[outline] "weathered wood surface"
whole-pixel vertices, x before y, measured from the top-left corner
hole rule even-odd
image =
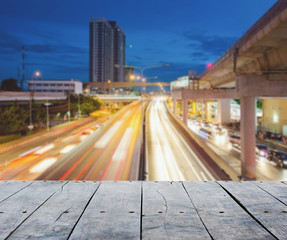
[[[0,239],[229,239],[287,239],[287,182],[143,182],[89,182],[43,181],[27,182],[5,181],[0,183]]]
[[[78,240],[79,239],[139,239],[140,237],[141,202],[141,182],[102,182],[97,192],[94,196],[74,230],[70,239]]]
[[[27,186],[31,184],[31,182],[27,182],[9,181],[0,181],[0,202],[1,202],[12,195],[16,193]]]
[[[29,185],[10,197],[6,199],[0,203],[0,239],[5,239],[28,218],[55,193],[58,189],[62,187],[65,183],[61,182],[45,182],[43,185],[43,182],[36,182]]]
[[[65,185],[64,185],[50,198],[33,214],[15,231],[10,235],[11,239],[28,239],[32,238],[53,239],[67,239],[77,222],[92,196],[93,196],[99,185],[99,183],[91,182],[69,182]]]
[[[220,185],[225,188],[243,208],[267,230],[271,234],[279,239],[287,239],[287,206],[271,195],[268,192],[264,191],[252,182],[219,182]],[[284,192],[287,194],[287,191]]]
[[[207,229],[214,239],[248,239],[251,235],[253,239],[274,239],[271,235],[256,222],[241,206],[237,204],[229,194],[225,191],[222,188],[217,182],[184,182],[184,185],[192,201]]]
[[[143,182],[143,206],[142,229],[142,233],[143,239],[185,239],[189,239],[191,235],[193,239],[210,239],[210,236],[206,230],[182,185],[182,183],[178,182]]]

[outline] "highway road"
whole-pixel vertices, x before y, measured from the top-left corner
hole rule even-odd
[[[1,154],[0,161],[0,180],[33,180],[51,165],[65,155],[67,150],[77,145],[87,137],[93,129],[95,129],[106,121],[106,112],[100,111],[92,117],[80,120],[52,128],[51,132],[42,132],[22,139],[11,144],[13,148]]]
[[[141,114],[141,104],[138,101],[122,109],[101,127],[91,134],[68,153],[39,176],[37,179],[46,180],[117,180],[138,180],[140,152],[141,148],[140,128]]]
[[[95,116],[59,125],[52,128],[48,132],[43,130],[32,135],[23,137],[15,141],[5,144],[1,144],[0,149],[0,164],[6,164],[14,160],[18,159],[20,155],[30,151],[35,148],[39,148],[39,146],[43,146],[53,142],[60,138],[74,134],[74,131],[78,129],[78,130],[82,128],[93,124],[96,118],[98,122],[102,122],[106,120],[107,113],[103,111],[98,111]],[[6,149],[2,147],[6,145]]]
[[[146,160],[147,180],[154,181],[192,181],[215,180],[223,178],[215,171],[217,171],[216,167],[210,167],[207,163],[202,161],[197,155],[193,149],[192,144],[182,133],[181,130],[172,118],[168,111],[164,100],[158,99],[154,99],[150,104],[147,110],[146,117]]]
[[[206,135],[200,134],[199,129],[194,123],[195,122],[189,119],[188,124],[189,128],[197,134],[205,141],[208,146],[225,160],[231,166],[240,174],[241,170],[241,163],[240,156],[241,152],[239,148],[232,147],[227,136],[227,135],[218,136],[213,134],[212,136],[207,137]],[[265,158],[264,157],[256,156],[256,170],[257,180],[282,181],[287,181],[287,170],[276,166]],[[280,148],[280,151],[286,151],[286,150],[268,143],[261,141],[257,140],[257,144],[263,144],[270,148]]]

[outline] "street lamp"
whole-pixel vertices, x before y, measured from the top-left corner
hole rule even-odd
[[[132,67],[136,69],[140,70],[140,77],[141,81],[146,82],[146,80],[144,80],[143,76],[144,70],[148,69],[153,68],[168,67],[170,65],[168,64],[164,64],[162,65],[155,65],[143,67],[133,66]],[[143,98],[141,95],[141,139],[143,142]],[[117,64],[113,66],[116,68],[118,68],[122,67],[126,68],[130,68],[132,66],[125,65],[121,65]],[[144,90],[145,88],[145,83],[144,85]],[[142,89],[141,87],[141,91],[142,93]]]
[[[110,86],[111,80],[106,81],[108,82],[108,93],[110,96],[111,92]]]
[[[49,131],[49,106],[53,104],[51,102],[50,104],[47,100],[47,103],[43,104],[47,107],[47,131]]]
[[[28,127],[29,130],[31,131],[34,127],[33,123],[32,122],[32,102],[34,94],[34,77],[40,77],[41,73],[39,71],[35,71],[32,76],[32,78],[31,89],[29,89],[30,91],[30,104],[29,102],[30,108],[30,121]]]
[[[140,73],[140,78],[142,81],[143,77],[144,70],[151,68],[152,68],[168,67],[170,65],[168,64],[164,64],[162,65],[155,65],[143,67],[133,66],[132,67],[136,69],[140,70],[141,74]],[[123,68],[129,68],[132,66],[124,65],[117,64],[113,66],[115,66],[115,68],[125,67]]]
[[[105,81],[104,88],[104,94],[106,94],[106,90],[107,86]],[[110,92],[109,84],[111,83],[111,80],[109,80],[107,81],[109,90],[108,91]],[[110,94],[110,93],[109,92],[109,94]]]

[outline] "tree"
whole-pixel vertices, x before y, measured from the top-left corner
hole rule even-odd
[[[70,108],[72,113],[78,112],[78,103],[80,103],[80,108],[83,115],[85,115],[89,116],[90,114],[91,113],[97,110],[99,110],[102,104],[100,100],[100,99],[89,96],[86,96],[81,94],[77,95],[75,94],[71,94],[70,97],[71,106]]]
[[[8,79],[6,79],[2,81],[1,86],[1,90],[4,91],[21,91],[21,88],[18,86],[17,81],[16,79],[10,78]]]
[[[22,130],[27,128],[28,124],[27,125],[29,118],[29,114],[28,110],[16,104],[14,104],[14,105],[6,107],[2,107],[0,110],[0,134],[5,134],[18,132]]]
[[[85,115],[89,116],[90,114],[91,113],[95,111],[95,110],[94,106],[90,103],[84,103],[82,104],[81,105],[81,113],[82,111],[83,115]]]

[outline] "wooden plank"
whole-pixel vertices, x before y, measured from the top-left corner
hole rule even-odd
[[[68,238],[73,228],[76,224],[92,196],[93,196],[100,184],[99,182],[69,182],[60,189],[46,202],[25,221],[10,237],[12,239],[28,239],[32,238],[51,239],[55,239],[59,240]]]
[[[11,196],[29,185],[33,183],[32,182],[26,181],[0,181],[0,203],[7,198]]]
[[[0,239],[4,239],[10,235],[10,233],[16,229],[26,219],[40,206],[53,194],[67,182],[50,182],[35,182],[12,196],[0,203]]]
[[[267,193],[251,182],[219,182],[221,186],[223,186],[255,219],[271,233],[279,239],[286,239],[287,233],[287,206],[276,199]]]
[[[252,182],[255,184],[259,187],[267,192],[282,202],[286,205],[287,205],[287,185],[281,182],[268,181],[264,181],[262,182]]]
[[[143,206],[142,229],[142,238],[145,239],[211,239],[199,217],[183,187],[181,182],[143,182]]]
[[[213,239],[275,239],[261,226],[232,199],[227,192],[226,192],[215,182],[183,182],[184,185],[198,213]]]
[[[80,220],[76,226],[69,239],[139,239],[140,237],[141,202],[141,182],[102,182],[96,194],[95,194]]]

